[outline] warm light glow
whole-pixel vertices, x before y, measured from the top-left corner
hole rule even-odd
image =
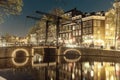
[[[66,44],[66,47],[72,47],[70,48],[78,47],[76,45],[70,44]]]
[[[113,29],[115,28],[110,28],[111,31],[115,30]]]
[[[41,56],[39,59],[39,62],[43,61],[42,60]]]
[[[65,68],[66,72],[68,68],[66,65]]]
[[[75,79],[75,75],[76,74],[72,73],[72,79]]]
[[[73,64],[72,63],[68,63],[68,69],[70,72],[73,66]]]
[[[98,29],[97,33],[100,34],[100,31]]]
[[[94,75],[94,71],[92,69],[91,71],[91,77],[95,76]]]
[[[72,39],[71,40],[70,38],[69,43],[72,43]]]
[[[115,73],[115,67],[107,65],[109,66],[105,67],[106,75],[106,79],[109,80],[115,80],[115,75],[114,77]]]
[[[83,65],[87,68],[91,67],[90,66],[88,62]]]
[[[80,74],[78,75],[81,75],[81,71],[80,68],[78,73]]]
[[[119,71],[120,69],[118,64],[115,65],[116,71]]]
[[[77,67],[75,70],[76,74],[78,71]]]
[[[106,36],[110,34],[106,31],[105,36],[106,34]]]
[[[50,79],[53,80],[53,78]]]
[[[109,29],[109,24],[106,24],[106,29]]]
[[[98,69],[101,69],[102,67],[101,63],[98,64]]]
[[[110,78],[110,80],[115,80],[113,74]]]
[[[75,26],[73,26],[73,30],[75,30]]]
[[[86,70],[85,68],[84,73],[87,74],[87,69]]]
[[[100,77],[100,71],[98,71],[98,77]]]

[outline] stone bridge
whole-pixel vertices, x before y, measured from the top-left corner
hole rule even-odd
[[[35,47],[31,46],[13,46],[11,47],[0,47],[0,68],[10,68],[27,67],[32,67],[36,65],[37,66],[41,66],[42,64],[47,65],[44,63],[55,62],[63,63],[72,62],[91,62],[95,61],[102,62],[112,62],[119,63],[120,61],[120,51],[114,50],[97,49],[89,48],[83,48],[77,47],[73,48],[65,47],[61,47],[58,49],[55,48],[57,47],[53,47],[45,46],[46,47],[39,46]],[[38,62],[35,60],[33,59],[37,59],[38,57]],[[34,58],[35,56],[37,57],[35,58]],[[37,56],[35,55],[39,55]],[[40,61],[42,62],[39,62]]]
[[[31,48],[33,47],[27,46],[13,46],[11,47],[0,47],[0,68],[12,68],[20,66],[30,66],[31,64],[32,56],[32,52],[31,54],[32,50]]]
[[[79,48],[75,47],[77,48],[72,48],[62,47],[60,50],[60,54],[67,55],[65,56],[67,57],[60,57],[59,60],[61,63],[64,62],[76,62],[74,61],[79,62],[91,62],[95,61],[98,62],[96,61],[101,62],[112,62],[119,63],[120,61],[120,51],[118,50],[111,50],[101,49],[87,48]],[[69,53],[69,56],[66,56],[68,55]],[[74,60],[71,60],[72,58]],[[69,59],[70,57],[71,59]]]

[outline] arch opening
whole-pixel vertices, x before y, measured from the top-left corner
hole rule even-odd
[[[19,66],[23,66],[27,63],[29,58],[28,59],[29,54],[27,50],[25,49],[15,49],[12,54],[11,57],[12,55],[12,61],[14,65]]]

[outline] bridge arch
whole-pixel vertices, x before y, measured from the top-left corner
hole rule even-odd
[[[26,65],[29,59],[29,57],[28,59],[29,54],[27,50],[23,48],[18,48],[14,50],[11,55],[12,59],[12,63],[16,66],[22,66]]]
[[[63,54],[64,54],[64,57],[63,57],[66,62],[76,62],[80,60],[81,58],[81,52],[79,50],[75,49],[68,49],[66,50],[65,50]],[[74,58],[74,55],[78,57],[77,58],[71,59],[66,57],[67,53],[68,55],[70,54],[72,53],[73,54],[69,56],[73,56]]]

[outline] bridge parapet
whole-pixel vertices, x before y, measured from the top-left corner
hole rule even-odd
[[[32,53],[31,52],[31,47],[25,46],[13,46],[11,47],[0,47],[0,68],[10,68],[19,67],[30,66],[31,62]]]
[[[99,49],[87,48],[73,47],[75,48],[65,47],[61,47],[60,49],[60,53],[58,54],[66,56],[64,55],[66,51],[74,49],[74,50],[79,51],[81,55],[77,55],[77,56],[81,56],[81,58],[76,62],[83,62],[87,61],[92,62],[92,61],[105,62],[120,62],[120,51],[115,50],[111,50]],[[62,63],[68,62],[70,61],[66,61],[65,58],[61,57],[59,57],[59,61]],[[70,53],[71,53],[71,51],[67,52]],[[70,55],[73,56],[75,55]]]
[[[57,61],[61,63],[72,62],[90,62],[94,61],[103,62],[116,62],[116,63],[120,62],[120,51],[114,50],[97,49],[89,48],[83,48],[77,47],[73,48],[67,47],[60,47],[58,50],[54,47],[38,47],[22,46],[16,46],[18,47],[14,46],[16,47],[0,47],[0,68],[7,68],[20,67],[33,66],[33,58],[35,55],[37,53],[41,55],[43,55],[44,58],[43,61],[48,61],[52,60],[52,62],[57,62]],[[49,48],[53,49],[51,50],[47,49]],[[42,52],[39,51],[42,50]],[[39,65],[41,64],[40,62]]]

